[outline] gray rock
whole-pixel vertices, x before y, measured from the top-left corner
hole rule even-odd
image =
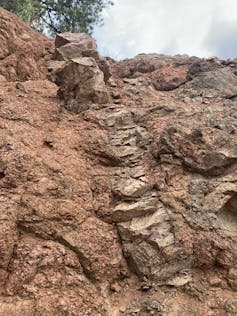
[[[139,154],[137,155],[142,154],[137,146],[132,146],[126,145],[124,146],[118,146],[114,148],[114,150],[119,159],[120,158],[126,158],[126,159],[132,156]]]
[[[124,202],[116,206],[113,210],[112,214],[107,218],[111,221],[116,222],[125,222],[130,220],[134,218],[134,217],[143,216],[147,214],[150,214],[156,211],[158,206],[158,201],[156,197],[142,197],[144,198],[137,200],[139,201],[128,203],[129,202]]]
[[[139,197],[140,197],[149,190],[150,190],[152,186],[151,183],[135,179],[131,178],[125,180],[121,180],[119,179],[118,183],[115,183],[113,190],[114,193],[119,196],[123,199],[133,199]]]
[[[67,61],[76,58],[84,57],[88,57],[99,58],[99,55],[97,51],[92,49],[90,50],[82,43],[68,43],[68,44],[61,46],[55,50],[55,59],[61,61],[59,60]]]
[[[167,212],[160,204],[156,212],[140,217],[134,218],[127,222],[122,222],[117,224],[124,250],[125,255],[130,265],[130,268],[136,272],[140,276],[145,276],[154,279],[161,280],[174,277],[177,272],[190,267],[191,260],[186,257],[178,259],[177,250],[175,243],[174,235],[172,231],[172,226]],[[172,248],[169,255],[164,255],[164,250],[169,247]]]
[[[189,273],[182,273],[182,274],[175,276],[172,278],[171,278],[165,282],[165,284],[173,286],[178,287],[182,286],[192,281],[192,275]]]
[[[87,34],[83,33],[71,33],[67,32],[63,33],[57,35],[55,41],[55,50],[54,59],[60,61],[67,61],[71,60],[75,58],[86,57],[91,57],[95,59],[99,68],[104,74],[104,79],[106,83],[111,76],[110,66],[106,58],[100,56],[97,50],[97,46],[95,40]]]
[[[174,243],[174,237],[170,230],[169,217],[166,211],[160,205],[158,209],[155,213],[150,215],[134,218],[130,222],[122,223],[118,224],[119,231],[123,240],[130,240],[134,237],[139,235],[145,239],[149,238],[149,240],[152,244],[156,244],[158,247],[163,248]]]
[[[212,60],[199,59],[201,60],[197,60],[193,63],[191,65],[189,68],[188,73],[187,72],[188,79],[193,79],[199,75],[200,74],[204,72],[212,71],[222,67],[222,66],[219,60],[211,59]]]
[[[208,115],[204,113],[202,118],[198,117],[190,122],[186,119],[182,119],[172,122],[163,132],[159,140],[157,152],[155,154],[161,163],[163,157],[172,154],[170,164],[174,161],[174,157],[180,159],[188,169],[204,175],[210,175],[212,176],[224,174],[230,168],[237,164],[237,148],[235,144],[235,133],[236,127],[233,127],[233,132],[230,132],[230,126],[235,124],[235,119],[230,117],[219,117],[216,115]]]
[[[58,73],[63,70],[66,65],[66,61],[62,61],[52,60],[49,62],[48,62],[47,66],[49,74],[49,79],[59,85],[63,82],[63,78],[59,76],[57,76]]]
[[[58,93],[61,98],[64,99],[66,105],[70,107],[71,103],[75,104],[76,102],[81,103],[95,102],[100,104],[109,102],[109,97],[105,86],[103,74],[98,67],[94,59],[88,57],[86,58],[80,58],[74,59],[68,62],[62,70],[57,73],[57,82],[61,83]],[[60,79],[63,78],[63,80]]]
[[[237,78],[229,69],[223,68],[222,68],[215,70],[201,73],[190,82],[185,85],[187,87],[198,90],[215,90],[218,94],[220,96],[226,98],[231,98],[237,95]]]
[[[57,34],[55,41],[55,47],[58,48],[67,44],[72,43],[78,43],[83,50],[96,50],[97,48],[97,46],[95,42],[88,34],[84,33],[76,33],[64,32],[66,33]]]
[[[215,213],[217,217],[217,226],[221,229],[222,233],[229,235],[236,235],[237,231],[237,185],[233,183],[227,183],[229,182],[221,184],[214,190],[209,194],[205,197],[204,201],[203,212]]]

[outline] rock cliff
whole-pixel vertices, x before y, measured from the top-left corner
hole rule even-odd
[[[0,200],[0,315],[23,316],[85,316],[153,315],[174,316],[224,316],[237,315],[237,81],[237,60],[202,59],[185,55],[167,56],[156,54],[144,54],[119,62],[99,56],[95,41],[85,34],[59,34],[55,41],[55,50],[52,41],[33,31],[17,18],[1,9],[0,14],[1,34],[0,89]]]

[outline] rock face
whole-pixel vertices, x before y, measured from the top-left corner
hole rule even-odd
[[[237,163],[237,148],[235,144],[235,132],[231,133],[230,129],[235,127],[235,119],[230,116],[223,113],[218,114],[214,113],[207,116],[205,112],[202,116],[202,114],[194,115],[194,117],[198,120],[190,121],[181,118],[171,123],[163,133],[159,139],[158,146],[156,153],[157,159],[161,159],[164,155],[170,155],[178,159],[188,168],[192,171],[205,175],[215,176],[216,175],[220,175],[228,171],[229,168]]]
[[[228,98],[232,98],[236,96],[237,96],[237,79],[235,74],[233,74],[231,70],[227,69],[223,68],[225,69],[219,69],[211,71],[209,71],[201,73],[190,82],[187,86],[192,88],[192,89],[205,91],[208,90],[212,90],[217,95]]]
[[[202,59],[187,56],[139,55],[132,59],[117,62],[103,58],[98,54],[94,40],[85,34],[65,34],[57,35],[54,54],[48,65],[53,83],[47,80],[28,80],[18,83],[19,76],[7,78],[18,82],[8,82],[5,77],[0,77],[0,192],[0,316],[45,315],[91,316],[148,315],[220,316],[237,314],[237,133],[236,60]],[[3,19],[8,15],[11,22],[36,34],[3,10]],[[37,70],[41,69],[44,58],[36,61]],[[38,49],[47,51],[48,40]],[[5,64],[0,64],[0,73],[5,74]],[[12,69],[19,75],[17,66],[12,63]],[[33,54],[24,56],[31,63]],[[106,67],[110,75],[105,79]],[[33,38],[28,44],[35,43]],[[4,39],[0,39],[4,48]]]
[[[17,17],[11,14],[0,7],[0,38],[1,42],[0,55],[0,74],[10,81],[18,80],[37,79],[46,79],[47,69],[45,66],[45,61],[50,58],[50,56],[53,52],[53,42],[41,34],[31,29],[26,25]]]
[[[194,57],[190,58],[185,55],[178,55],[175,59],[171,57],[162,55],[154,54],[140,54],[133,59],[127,60],[122,61],[117,64],[115,68],[117,75],[122,78],[139,78],[142,74],[143,80],[147,81],[149,84],[153,85],[156,90],[167,91],[175,89],[187,82],[188,78],[187,74],[191,65],[198,59]]]

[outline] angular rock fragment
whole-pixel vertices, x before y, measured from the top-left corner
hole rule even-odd
[[[50,78],[59,86],[58,95],[64,100],[65,108],[74,112],[79,113],[88,109],[89,109],[89,103],[94,103],[103,104],[109,102],[109,96],[107,91],[105,85],[111,75],[109,65],[106,59],[100,56],[97,50],[97,46],[94,40],[88,35],[84,33],[62,33],[57,35],[55,42],[56,49],[55,50],[54,62],[50,62],[48,66],[50,73]]]
[[[164,225],[158,229],[157,228],[158,225],[166,223],[166,221],[169,221],[169,217],[167,213],[164,209],[160,207],[157,211],[150,215],[148,214],[142,217],[134,218],[129,222],[123,223],[118,224],[118,227],[123,240],[127,241],[136,236],[142,237],[145,239],[147,238],[158,245],[160,248],[165,247],[173,243],[174,239],[172,234],[168,232],[171,227],[168,225]],[[165,233],[166,228],[168,231]],[[167,240],[164,239],[167,238]]]
[[[55,59],[59,61],[66,61],[77,58],[84,57],[93,57],[93,58],[97,57],[98,53],[95,51],[94,50],[88,51],[83,46],[81,43],[69,43],[65,45],[58,48],[56,48],[55,55]],[[84,56],[84,54],[85,54],[88,56]],[[86,50],[87,54],[85,51]]]
[[[141,277],[145,276],[151,278],[152,276],[152,268],[154,267],[161,266],[162,262],[162,260],[161,256],[155,248],[146,242],[144,241],[140,241],[139,244],[130,242],[123,242],[123,249],[125,257],[131,270],[136,273],[139,277]]]
[[[237,235],[237,185],[233,183],[223,183],[218,186],[214,191],[207,195],[204,201],[203,211],[206,212],[215,213],[217,217],[217,223],[222,230],[223,233],[234,236]]]
[[[112,110],[114,111],[110,111],[106,113],[105,112],[104,120],[107,126],[110,127],[114,127],[116,126],[117,128],[126,126],[126,130],[129,130],[129,126],[133,126],[134,122],[132,117],[131,112],[127,111],[126,108],[122,108],[120,109],[116,108]]]
[[[135,202],[127,203],[125,202],[118,205],[113,209],[112,213],[108,218],[109,221],[116,222],[122,222],[130,220],[135,217],[142,216],[152,213],[156,211],[159,205],[158,201],[156,197],[151,197],[147,196],[149,197],[144,197]]]
[[[152,185],[148,182],[137,179],[135,179],[129,178],[131,179],[123,180],[119,181],[118,184],[115,184],[113,191],[115,194],[119,196],[123,199],[133,199],[139,197],[140,197],[149,190],[151,189]]]
[[[173,286],[178,287],[182,286],[192,281],[192,275],[191,277],[190,273],[184,273],[179,275],[178,275],[166,281],[165,284]]]
[[[85,57],[91,57],[95,59],[98,66],[104,74],[104,79],[106,83],[111,76],[110,66],[108,62],[105,57],[100,56],[97,50],[97,46],[95,40],[85,33],[71,33],[67,32],[65,33],[57,34],[55,41],[55,46],[56,46],[55,50],[54,59],[60,61],[69,61],[76,58]]]
[[[57,34],[55,41],[55,47],[58,48],[68,44],[73,43],[80,45],[79,47],[81,51],[92,50],[96,50],[97,48],[97,46],[95,42],[88,34],[84,33],[74,33],[67,32],[63,33]]]
[[[170,65],[172,66],[166,68],[162,70],[155,71],[151,76],[152,80],[152,82],[156,90],[161,91],[168,91],[173,90],[186,83],[187,81],[187,67],[184,66],[178,67],[175,65]]]
[[[141,178],[139,177],[145,176],[146,172],[143,166],[137,166],[135,167],[131,169],[130,168],[130,173],[132,177],[137,178]]]
[[[122,223],[118,223],[117,225],[122,242],[125,255],[126,256],[131,269],[135,271],[140,276],[145,276],[153,279],[162,280],[172,277],[179,271],[185,269],[190,266],[191,262],[187,257],[181,258],[178,256],[173,232],[169,217],[165,209],[161,207],[152,214],[133,219],[128,222]],[[165,249],[169,247],[173,249],[166,252]]]
[[[61,81],[61,85],[58,93],[61,98],[64,99],[66,108],[74,110],[75,112],[80,111],[80,104],[93,102],[101,104],[103,103],[107,103],[109,100],[108,94],[105,86],[103,74],[98,67],[94,59],[90,57],[86,58],[77,58],[70,61],[66,65],[62,70],[57,73],[57,77]]]
[[[63,78],[62,77],[58,77],[57,74],[58,73],[61,71],[62,71],[66,64],[66,61],[59,61],[51,60],[53,61],[49,61],[47,65],[49,74],[48,75],[49,79],[59,85],[63,82]]]

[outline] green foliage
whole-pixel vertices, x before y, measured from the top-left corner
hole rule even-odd
[[[31,26],[39,30],[52,35],[56,33],[69,31],[70,32],[85,32],[91,34],[95,25],[102,23],[101,12],[106,7],[113,4],[111,0],[37,0],[16,0],[12,1],[6,0],[0,0],[0,6],[14,13],[20,17]]]

